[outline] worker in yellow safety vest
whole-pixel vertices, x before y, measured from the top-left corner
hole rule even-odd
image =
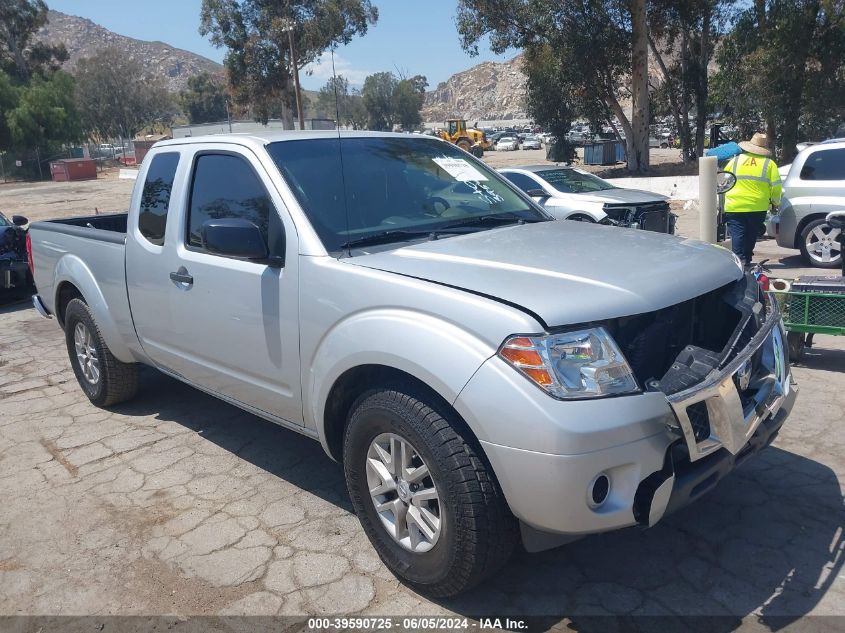
[[[736,184],[725,195],[724,208],[727,227],[730,235],[733,251],[748,267],[752,262],[753,253],[759,231],[771,205],[779,205],[781,199],[782,187],[778,167],[771,157],[771,152],[767,146],[767,134],[755,133],[750,141],[738,143],[743,152],[730,160],[724,170],[736,175]]]

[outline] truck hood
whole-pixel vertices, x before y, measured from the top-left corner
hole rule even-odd
[[[607,203],[616,204],[623,203],[638,204],[660,202],[668,199],[664,196],[651,192],[635,189],[614,188],[605,190],[586,193],[580,193],[576,194],[568,193],[561,193],[559,197],[566,197],[577,196],[578,200],[600,203]]]
[[[703,242],[645,231],[566,221],[553,221],[512,226],[426,242],[348,259],[347,263],[417,278],[488,296],[520,307],[539,317],[545,326],[551,327],[626,316],[657,310],[698,296],[741,278],[743,274],[729,251]]]

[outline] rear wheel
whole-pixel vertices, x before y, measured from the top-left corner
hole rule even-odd
[[[91,402],[97,406],[104,407],[122,402],[131,398],[138,392],[138,368],[136,364],[123,363],[115,358],[105,343],[87,304],[79,298],[70,301],[65,312],[65,328],[66,342],[72,367],[81,387]]]
[[[461,139],[455,144],[463,150],[469,152],[471,149],[471,143],[466,139]]]
[[[808,223],[802,231],[800,241],[800,249],[803,257],[811,266],[826,268],[836,268],[841,266],[842,258],[841,246],[839,240],[841,229],[832,227],[823,219],[817,219]]]
[[[791,363],[800,363],[803,358],[805,346],[805,336],[802,332],[787,332],[787,340],[789,359]]]
[[[351,500],[367,536],[383,561],[394,574],[418,591],[440,597],[458,594],[479,583],[507,561],[516,543],[518,526],[491,471],[460,420],[434,397],[409,382],[401,382],[392,387],[372,391],[360,397],[353,407],[344,442],[344,467]]]
[[[565,218],[566,220],[584,222],[591,223],[595,223],[595,220],[591,216],[581,213],[575,213]]]

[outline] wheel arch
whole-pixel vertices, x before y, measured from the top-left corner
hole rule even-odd
[[[85,301],[83,294],[72,282],[66,280],[59,283],[55,292],[55,315],[60,326],[64,330],[65,322],[65,315],[67,306],[75,297]]]
[[[120,311],[125,310],[128,318],[128,302],[124,305],[120,305],[120,299],[126,297],[125,279],[121,279],[121,286],[112,288],[107,298],[97,280],[84,261],[74,255],[66,255],[60,259],[55,268],[54,297],[55,314],[61,327],[65,328],[65,314],[68,303],[75,298],[81,299],[88,306],[109,349],[116,359],[125,363],[137,362],[135,356],[126,344],[119,327]]]
[[[328,455],[337,462],[343,462],[343,441],[345,431],[353,405],[360,396],[375,389],[410,383],[414,388],[432,400],[428,404],[449,413],[461,426],[459,430],[481,455],[485,453],[475,433],[449,401],[438,391],[421,379],[403,370],[387,365],[367,364],[354,367],[347,370],[336,379],[331,388],[324,407],[321,440]]]
[[[824,220],[827,214],[826,212],[811,212],[804,216],[799,222],[796,228],[793,244],[794,249],[801,249],[802,235],[807,225],[813,221],[821,219]]]

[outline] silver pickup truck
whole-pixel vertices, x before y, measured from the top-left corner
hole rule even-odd
[[[734,467],[773,441],[797,396],[784,348],[779,310],[728,251],[700,242],[642,231],[553,220],[524,193],[469,154],[438,139],[406,135],[318,132],[178,139],[155,145],[141,167],[128,214],[34,223],[30,230],[37,310],[63,327],[73,370],[84,392],[96,406],[110,406],[137,395],[139,364],[145,364],[271,421],[320,441],[329,456],[343,464],[353,506],[367,535],[387,566],[403,581],[433,596],[454,595],[481,581],[505,562],[520,539],[533,552],[586,535],[636,525],[647,527],[708,491]]]

